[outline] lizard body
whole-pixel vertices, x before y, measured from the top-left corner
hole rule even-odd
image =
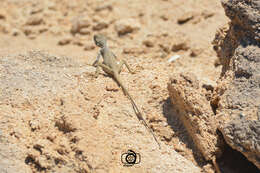
[[[123,84],[119,76],[120,73],[124,64],[126,66],[129,71],[129,72],[133,73],[125,60],[118,60],[117,58],[112,51],[110,51],[106,43],[106,39],[104,36],[100,35],[94,35],[94,41],[97,46],[101,48],[99,52],[96,60],[93,64],[96,68],[96,72],[95,77],[99,76],[100,70],[100,66],[107,74],[111,75],[122,89],[125,95],[127,95],[130,100],[138,119],[142,121],[145,127],[150,131],[153,136],[153,137],[159,146],[160,149],[160,145],[152,130],[147,124],[132,97],[129,93],[125,86]],[[99,60],[102,55],[103,59],[103,63],[100,63]]]

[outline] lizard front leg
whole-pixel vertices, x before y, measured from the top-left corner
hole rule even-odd
[[[94,77],[97,78],[99,76],[100,72],[100,67],[97,63],[95,64],[96,70]]]

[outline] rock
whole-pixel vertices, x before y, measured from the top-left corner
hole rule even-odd
[[[65,38],[61,39],[58,43],[58,45],[62,45],[60,46],[66,45],[70,43],[71,43],[72,39],[70,38]]]
[[[89,35],[90,34],[90,30],[87,28],[81,28],[79,31],[80,34],[83,35]]]
[[[154,42],[151,40],[147,39],[142,42],[146,47],[154,47]]]
[[[39,33],[38,28],[35,27],[25,26],[22,28],[24,34],[30,39],[35,39]]]
[[[162,127],[158,128],[161,135],[162,137],[163,135],[164,140],[168,141],[167,142],[171,141],[172,137],[173,139],[174,134],[173,130],[168,126],[166,127]]]
[[[109,25],[105,22],[99,22],[93,26],[92,29],[95,31],[99,31],[108,27]]]
[[[186,34],[180,32],[176,32],[178,33],[175,33],[175,35],[172,41],[172,44],[171,49],[173,52],[177,52],[178,51],[183,50],[185,51],[189,49],[188,41],[189,43],[189,41],[186,35]]]
[[[175,52],[182,50],[188,50],[189,48],[186,43],[186,42],[179,41],[179,42],[173,44],[171,49],[174,53]]]
[[[38,129],[40,129],[41,125],[38,119],[34,119],[29,121],[29,126],[30,126],[32,131],[34,131]]]
[[[259,10],[259,3],[253,3],[249,5],[244,5],[242,4],[247,3],[246,0],[236,0],[231,2],[223,1],[222,5],[224,8],[227,16],[233,21],[230,26],[228,25],[224,26],[220,31],[220,32],[216,34],[214,41],[213,41],[215,49],[218,55],[223,66],[222,73],[224,73],[228,69],[229,63],[238,45],[244,43],[248,45],[251,40],[253,45],[259,45],[260,39],[259,21],[260,15],[258,12]],[[236,29],[235,24],[242,27],[238,30]],[[240,10],[243,9],[243,11]],[[253,10],[248,10],[251,9]]]
[[[73,44],[79,46],[84,46],[84,45],[83,41],[79,40],[75,40],[74,39]]]
[[[186,23],[192,19],[194,18],[194,12],[187,12],[183,13],[183,15],[177,19],[178,24],[182,24]]]
[[[140,27],[140,23],[137,20],[130,18],[126,19],[123,19],[116,21],[115,25],[115,29],[118,34],[119,35],[123,35],[134,32],[135,31],[139,30],[141,26]]]
[[[78,18],[74,18],[72,22],[71,33],[74,34],[81,32],[79,31],[83,32],[84,34],[84,31],[81,31],[83,28],[88,28],[90,26],[90,22],[88,18],[84,17],[80,17]]]
[[[26,23],[26,25],[39,25],[43,23],[44,21],[42,17],[38,15],[33,15],[29,17]]]
[[[124,48],[123,51],[124,54],[139,55],[145,53],[145,50],[140,47],[126,47],[128,48]]]
[[[198,47],[193,47],[192,49],[191,47],[191,51],[190,56],[192,57],[196,57],[202,53],[203,51],[204,50]]]
[[[214,16],[216,14],[213,12],[208,10],[204,10],[201,15],[202,15],[204,19],[206,19]]]
[[[95,49],[95,45],[94,47],[93,43],[87,43],[84,48],[84,50],[88,51],[91,50]]]
[[[54,35],[57,36],[58,36],[62,35],[62,31],[60,27],[56,26],[53,26],[49,28],[49,32]]]
[[[21,34],[20,30],[16,29],[17,28],[13,28],[11,32],[11,35],[16,36],[20,35]]]
[[[48,31],[48,27],[43,26],[38,28],[40,29],[39,30],[38,29],[39,33],[43,33]]]
[[[10,32],[10,28],[11,28],[9,24],[5,23],[0,23],[0,32],[5,33],[3,34],[8,34]]]
[[[0,20],[6,20],[6,16],[7,16],[6,12],[1,11],[0,14]]]
[[[171,49],[169,44],[167,42],[165,43],[160,43],[158,44],[161,50],[166,53],[169,54]]]
[[[107,10],[112,11],[113,9],[113,5],[104,3],[103,3],[94,9],[96,10],[94,11],[99,12],[105,10]]]
[[[34,14],[41,13],[42,12],[44,7],[42,6],[44,5],[37,4],[35,7],[34,5],[30,11],[30,14],[33,15]]]
[[[177,114],[184,125],[188,131],[195,144],[206,160],[211,160],[215,157],[216,153],[220,154],[220,149],[218,145],[218,138],[216,132],[217,127],[215,124],[214,114],[210,104],[206,97],[203,93],[201,85],[195,75],[191,73],[181,73],[172,75],[168,84],[168,89],[172,103],[179,113]]]
[[[168,21],[170,18],[170,16],[166,14],[164,14],[160,16],[161,19],[165,21]]]
[[[24,29],[23,27],[23,31],[26,36],[28,36],[36,33],[29,27],[25,27]]]
[[[221,31],[217,33],[213,43],[222,65],[222,73],[217,86],[214,90],[211,104],[214,109],[219,124],[218,128],[222,133],[228,145],[229,145],[234,149],[239,151],[260,169],[259,144],[259,123],[257,114],[260,104],[260,34],[259,25],[260,13],[258,13],[260,8],[260,3],[249,2],[246,0],[234,0],[232,1],[221,1],[226,13],[226,14],[230,19],[229,27],[224,27]]]
[[[224,137],[226,142],[234,149],[241,152],[242,153],[247,157],[249,161],[253,162],[259,169],[260,167],[260,121],[256,120],[257,121],[251,120],[247,120],[244,118],[240,119],[238,119],[219,127],[219,128],[222,133]]]
[[[214,169],[211,164],[205,164],[207,165],[203,166],[203,172],[208,173],[215,173]]]

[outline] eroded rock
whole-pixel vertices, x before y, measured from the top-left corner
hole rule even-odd
[[[84,30],[90,26],[90,22],[88,18],[84,17],[81,17],[73,19],[71,29],[71,33],[74,34],[78,33],[83,34],[84,34],[87,32]]]
[[[135,31],[139,30],[141,26],[140,27],[140,23],[136,20],[131,18],[127,19],[122,19],[116,22],[115,25],[115,29],[118,34],[119,35],[123,35],[134,32]]]
[[[217,126],[214,124],[215,120],[214,114],[211,109],[211,106],[205,95],[202,87],[199,81],[195,75],[191,73],[182,73],[180,74],[176,74],[172,76],[168,84],[168,88],[171,100],[173,104],[177,109],[179,113],[179,117],[182,121],[190,134],[197,147],[206,159],[207,160],[212,160],[219,151],[217,137],[216,132]]]
[[[258,114],[260,103],[260,44],[259,40],[260,36],[260,29],[259,27],[260,15],[259,11],[260,7],[260,3],[257,1],[235,0],[233,1],[221,1],[226,13],[226,14],[231,20],[229,27],[225,27],[217,33],[216,37],[213,43],[220,59],[220,63],[223,65],[222,71],[222,75],[218,82],[218,86],[215,89],[213,98],[210,103],[216,108],[216,114],[219,125],[218,127],[221,131],[227,143],[234,149],[240,152],[246,156],[248,160],[253,162],[260,169],[259,148],[259,125]]]
[[[224,125],[220,127],[222,134],[224,134],[225,141],[234,149],[239,151],[245,155],[251,162],[255,163],[258,168],[260,167],[260,121],[251,120],[247,120],[244,118],[240,119],[238,119]]]

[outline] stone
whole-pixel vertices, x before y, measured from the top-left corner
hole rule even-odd
[[[154,47],[154,42],[151,40],[147,39],[142,42],[146,47]]]
[[[214,48],[218,55],[222,67],[221,78],[217,81],[218,85],[214,89],[213,96],[211,100],[211,104],[216,114],[216,118],[218,121],[218,128],[221,132],[227,144],[232,148],[240,152],[250,161],[260,169],[260,156],[259,142],[260,144],[259,133],[260,125],[258,119],[258,114],[260,103],[260,41],[259,43],[260,37],[259,25],[260,13],[256,13],[260,10],[260,3],[250,3],[246,0],[235,0],[231,1],[222,1],[222,6],[224,7],[226,15],[231,19],[229,26],[225,26],[217,33],[213,42]]]
[[[224,137],[226,142],[234,149],[244,154],[248,159],[250,161],[254,163],[260,170],[260,121],[256,120],[247,120],[244,118],[229,122],[219,128],[222,133]]]
[[[193,140],[195,144],[206,160],[212,160],[215,156],[216,152],[220,154],[220,149],[217,145],[218,141],[218,137],[216,133],[217,126],[215,124],[214,114],[210,104],[206,97],[203,93],[203,89],[199,81],[196,76],[192,73],[181,73],[172,75],[168,84],[168,89],[171,100],[172,103],[179,113],[177,114],[184,125],[188,131],[189,134]]]
[[[186,51],[190,48],[188,44],[189,40],[186,35],[185,33],[184,33],[179,32],[175,33],[175,35],[172,41],[171,49],[174,53],[175,52],[182,50]]]
[[[71,33],[74,34],[78,33],[84,28],[88,28],[90,26],[90,22],[88,18],[84,17],[80,17],[78,18],[74,18],[72,22]]]
[[[95,25],[94,25],[92,29],[95,31],[99,31],[108,27],[109,25],[105,22],[99,22]]]
[[[65,38],[61,39],[58,43],[58,45],[62,45],[61,46],[70,44],[71,40],[72,42],[71,38]]]
[[[95,49],[95,46],[91,43],[87,43],[84,48],[84,50],[88,51],[91,50]]]
[[[190,56],[192,57],[196,57],[202,53],[203,51],[204,50],[198,47],[193,47],[192,49],[191,47],[191,51]]]
[[[194,13],[192,12],[185,12],[185,14],[184,12],[182,16],[178,18],[177,22],[179,23],[177,24],[182,24],[186,23],[192,19],[194,18]]]
[[[116,21],[115,25],[115,29],[119,36],[120,35],[124,35],[130,33],[131,33],[140,29],[141,28],[140,24],[137,20],[130,18],[126,19],[123,19]]]
[[[39,25],[43,23],[44,21],[42,17],[38,15],[33,15],[29,17],[26,23],[28,25]]]

